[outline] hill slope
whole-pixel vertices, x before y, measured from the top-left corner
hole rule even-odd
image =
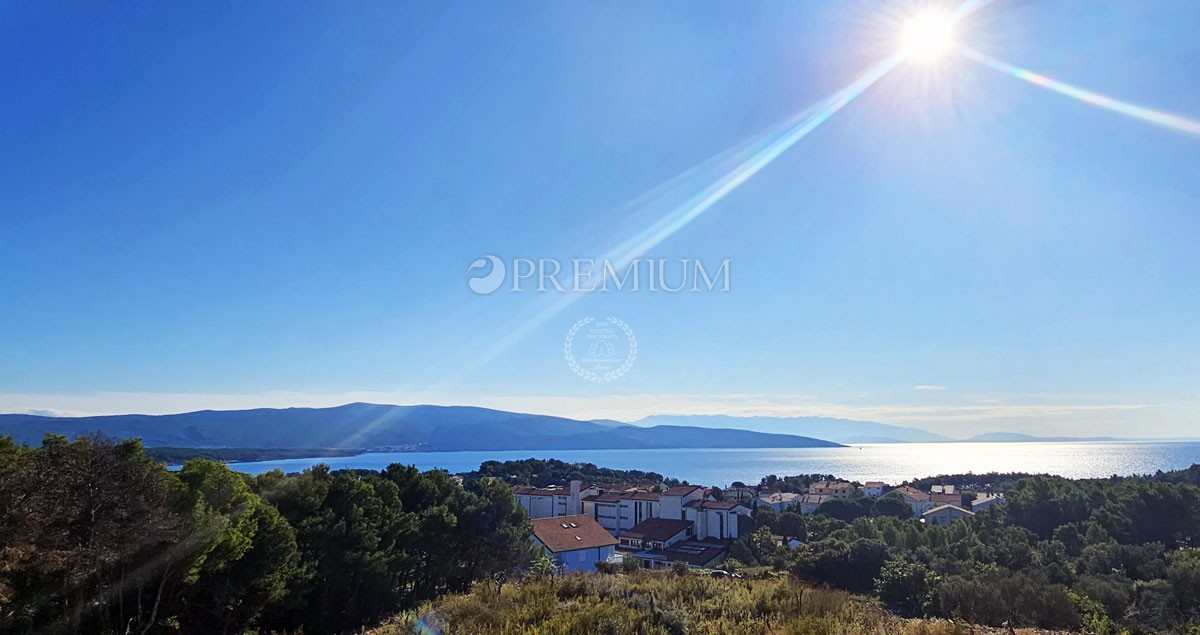
[[[837,447],[836,443],[795,435],[764,434],[750,431],[670,426],[638,427],[460,406],[403,406],[357,403],[329,408],[262,409],[231,411],[203,411],[166,415],[122,415],[70,418],[9,414],[0,416],[0,436],[11,435],[19,442],[37,445],[46,431],[71,437],[98,432],[113,438],[141,438],[148,447],[326,448],[376,448],[405,446],[434,451],[678,448],[733,447]]]
[[[807,586],[785,578],[763,579],[715,580],[698,571],[684,577],[665,571],[641,570],[631,575],[576,574],[553,580],[533,580],[501,587],[478,585],[470,592],[445,596],[397,616],[377,628],[365,631],[366,635],[405,635],[411,633],[522,635],[530,633],[639,635],[645,633],[720,633],[888,635],[1051,635],[1050,630],[993,628],[943,620],[902,619],[884,610],[876,601],[842,591]]]

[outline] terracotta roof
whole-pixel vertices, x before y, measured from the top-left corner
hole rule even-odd
[[[914,500],[929,500],[929,495],[914,488],[907,486],[901,486],[893,489],[893,492],[900,494],[903,498]]]
[[[833,495],[825,494],[804,494],[801,500],[801,504],[815,504],[819,505],[835,498]]]
[[[932,503],[943,504],[961,504],[963,498],[958,494],[935,494],[929,494],[929,499]]]
[[[628,530],[621,532],[620,536],[625,537],[641,538],[646,541],[663,542],[677,535],[693,525],[693,521],[664,518],[652,518],[641,522]]]
[[[654,556],[658,559],[665,559],[669,561],[682,561],[692,565],[701,566],[707,565],[725,553],[732,541],[711,539],[706,539],[701,541],[692,540],[682,541],[664,549],[657,549],[645,552]]]
[[[614,492],[613,492],[599,494],[586,496],[581,499],[583,501],[605,503],[614,503],[619,502],[621,494]]]
[[[685,507],[699,509],[731,510],[742,505],[736,502],[726,501],[692,500],[683,505]]]
[[[851,483],[842,481],[820,481],[812,484],[809,489],[848,489],[853,487]]]
[[[576,515],[535,519],[531,521],[532,530],[537,539],[551,551],[556,553],[609,546],[614,546],[619,543],[613,536],[591,517],[586,515]]]
[[[962,514],[971,516],[976,515],[972,512],[957,506],[948,504],[936,507],[922,514],[922,516],[927,516],[943,510],[951,509],[962,513]]]
[[[642,491],[649,491],[659,486],[659,483],[651,481],[641,481],[643,482],[623,483],[613,483],[598,485],[602,490],[613,492],[623,492],[639,490]]]
[[[685,496],[698,489],[702,489],[698,486],[688,485],[678,485],[669,488],[662,492],[662,495],[667,496]]]
[[[881,488],[887,485],[883,482],[873,481],[869,481],[864,484],[865,487],[877,488]]]
[[[660,500],[659,494],[648,492],[636,491],[638,492],[608,492],[600,494],[586,496],[581,499],[583,501],[605,503],[616,503],[622,500],[633,500],[654,501],[656,502]]]

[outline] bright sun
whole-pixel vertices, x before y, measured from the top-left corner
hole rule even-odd
[[[902,36],[902,52],[908,56],[923,61],[932,61],[942,56],[954,44],[953,29],[953,20],[947,15],[936,13],[926,13],[915,16],[905,24]]]

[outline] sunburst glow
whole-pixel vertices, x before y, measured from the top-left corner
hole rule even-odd
[[[923,61],[933,61],[943,56],[954,44],[954,18],[948,14],[930,12],[917,15],[909,20],[903,27],[901,46],[902,53],[908,57]]]

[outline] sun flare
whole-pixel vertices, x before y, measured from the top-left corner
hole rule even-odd
[[[905,24],[902,35],[902,52],[908,57],[922,61],[931,62],[943,56],[954,44],[953,20],[950,15],[937,13],[925,13],[913,17]]]

